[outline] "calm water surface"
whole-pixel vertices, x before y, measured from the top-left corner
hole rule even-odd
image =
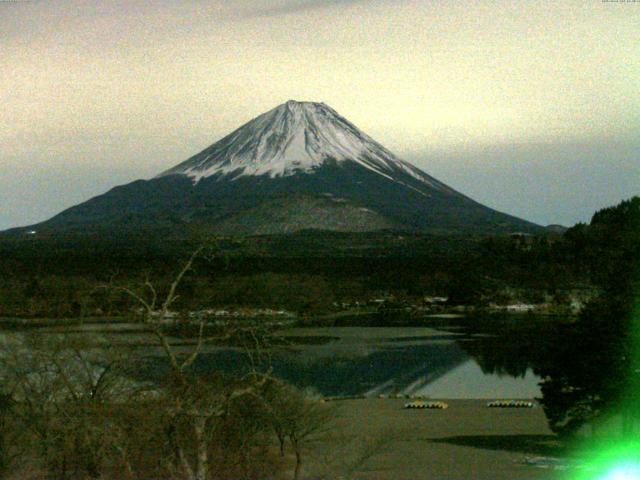
[[[290,329],[279,333],[283,344],[270,350],[270,361],[274,374],[300,387],[323,396],[330,396],[414,394],[435,398],[468,399],[533,398],[540,397],[539,378],[534,372],[531,354],[536,351],[542,336],[521,328],[477,328],[481,323],[468,320],[462,323],[451,322],[431,327],[338,327]],[[83,336],[110,335],[117,344],[136,344],[136,369],[140,376],[163,375],[168,367],[160,351],[150,345],[149,336],[133,325],[86,324],[82,326],[38,330],[37,336],[58,333]],[[193,368],[204,374],[214,371],[237,372],[247,367],[250,359],[242,349],[209,347],[200,356]]]
[[[281,333],[291,345],[274,349],[271,360],[275,374],[299,386],[326,396],[411,394],[439,398],[465,399],[472,398],[535,398],[541,395],[538,383],[540,379],[523,358],[511,358],[515,339],[503,336],[421,327],[384,328],[378,327],[332,327],[330,328],[294,329]],[[242,363],[243,352],[224,350],[204,353],[197,368],[214,368],[233,369]],[[507,351],[497,352],[502,344]]]

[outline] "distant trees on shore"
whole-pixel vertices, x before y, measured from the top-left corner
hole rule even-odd
[[[623,434],[637,434],[640,420],[640,197],[635,197],[616,206],[597,211],[589,225],[579,225],[567,231],[566,235],[602,293],[586,306],[575,323],[548,352],[549,356],[540,373],[545,379],[542,384],[543,404],[552,429],[558,433],[572,434],[586,424],[594,424],[606,416],[619,415],[624,419]]]

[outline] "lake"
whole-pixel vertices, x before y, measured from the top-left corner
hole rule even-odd
[[[403,327],[344,327],[294,328],[278,332],[278,343],[268,353],[274,374],[314,394],[322,396],[349,396],[412,395],[448,399],[528,399],[540,397],[539,378],[535,373],[531,355],[540,341],[540,332],[521,327],[522,323],[531,321],[524,316],[510,321],[507,328],[500,324],[490,326],[470,318],[433,321],[429,326]],[[31,332],[37,336],[58,333],[85,337],[107,335],[113,343],[134,345],[136,366],[141,375],[162,375],[167,366],[159,350],[150,346],[151,339],[135,324],[93,324],[89,323],[81,326],[38,329]],[[247,354],[241,349],[226,347],[206,347],[193,367],[202,374],[218,370],[232,373],[245,369],[249,362]]]
[[[462,332],[458,325],[447,327],[339,327],[290,329],[279,334],[290,342],[288,346],[274,348],[271,353],[271,363],[275,375],[311,392],[324,396],[345,396],[360,395],[369,396],[403,394],[439,398],[462,399],[534,398],[542,396],[538,384],[541,379],[533,372],[533,366],[528,358],[522,358],[526,348],[514,349],[514,345],[522,345],[525,336],[522,332],[496,333],[476,332],[466,327]],[[243,363],[244,354],[236,350],[206,351],[196,367],[205,370],[216,368],[233,370]]]

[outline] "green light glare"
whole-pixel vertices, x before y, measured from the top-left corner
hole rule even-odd
[[[569,480],[640,480],[640,441],[626,442],[622,441],[619,443],[604,444],[589,455],[584,456],[590,460],[573,470],[568,477]]]
[[[621,410],[622,414],[628,415],[627,422],[631,421],[631,428],[617,438],[602,439],[595,443],[587,441],[582,446],[582,458],[586,459],[586,464],[576,470],[569,476],[569,480],[640,480],[640,440],[637,435],[636,422],[640,405],[640,303],[637,294],[635,304],[631,314],[629,337],[631,343],[628,379]]]
[[[580,439],[575,438],[571,447],[573,453],[567,469],[559,475],[564,480],[640,480],[640,264],[633,261],[625,265],[621,273],[625,279],[628,275],[629,285],[625,280],[607,292],[615,306],[620,301],[629,316],[625,316],[624,345],[622,349],[617,355],[625,372],[624,385],[619,399],[599,416],[604,420],[599,426],[597,418],[592,426],[598,426],[598,432],[589,437]],[[628,258],[638,259],[638,231],[640,224],[640,216],[632,219],[631,226],[627,233],[631,235],[620,240],[630,254]]]
[[[614,468],[601,479],[606,480],[640,480],[640,465],[637,463],[633,463]]]
[[[616,411],[618,415],[622,415],[628,427],[614,436],[606,436],[599,438],[582,439],[574,444],[574,453],[579,461],[574,467],[569,469],[562,478],[568,480],[640,480],[640,437],[637,426],[640,415],[640,297],[636,292],[634,304],[631,314],[628,333],[630,341],[628,375],[623,400]]]

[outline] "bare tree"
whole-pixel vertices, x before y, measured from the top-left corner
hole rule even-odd
[[[139,381],[132,370],[134,358],[128,350],[110,340],[46,334],[17,335],[0,350],[0,372],[8,402],[0,402],[0,424],[10,416],[24,426],[24,444],[29,447],[30,462],[52,479],[89,478],[169,478],[184,480],[209,480],[218,476],[229,478],[262,478],[267,470],[255,470],[255,461],[274,472],[285,463],[273,455],[273,428],[284,452],[284,443],[288,441],[296,457],[294,475],[297,480],[302,472],[303,455],[324,431],[329,415],[322,406],[307,399],[301,392],[272,377],[269,354],[269,327],[251,323],[221,325],[206,316],[184,312],[178,317],[174,314],[181,282],[192,268],[201,250],[197,250],[188,260],[166,288],[158,288],[148,278],[137,288],[111,284],[105,286],[131,298],[141,307],[142,315],[140,321],[159,349],[168,366],[168,374],[153,382]],[[249,358],[246,373],[232,376],[219,372],[208,375],[196,371],[196,363],[209,345],[222,342],[241,346]],[[189,342],[175,342],[176,327],[183,327],[193,336]],[[3,456],[6,450],[0,450],[0,468]]]
[[[280,454],[284,456],[285,443],[288,438],[295,457],[293,479],[297,480],[302,472],[304,452],[308,450],[312,444],[320,440],[329,432],[334,411],[329,406],[307,398],[300,390],[279,380],[274,380],[269,384],[264,397],[268,420],[279,442]]]
[[[197,331],[194,343],[186,354],[179,355],[177,348],[173,346],[167,333],[166,328],[175,316],[171,309],[179,297],[178,289],[185,275],[193,268],[194,262],[204,248],[198,248],[191,256],[178,273],[170,285],[163,299],[158,290],[148,278],[144,283],[144,292],[140,293],[128,287],[115,287],[137,301],[143,310],[143,323],[156,339],[170,365],[170,381],[164,391],[167,396],[170,414],[174,421],[168,430],[168,435],[173,445],[175,461],[173,471],[180,470],[190,480],[206,480],[210,469],[209,451],[213,422],[227,414],[230,403],[244,396],[259,396],[260,390],[270,377],[270,371],[258,372],[255,368],[247,375],[230,387],[225,388],[208,382],[196,375],[190,373],[190,369],[207,343],[227,340],[238,334],[249,335],[259,349],[261,343],[256,334],[256,330],[250,327],[242,329],[228,324],[215,335],[206,335],[208,324],[206,316],[201,316],[197,321]],[[186,452],[185,442],[181,441],[179,423],[188,423],[195,446],[195,455],[193,461]],[[187,314],[185,318],[190,324],[195,321]]]
[[[13,415],[30,435],[36,439],[38,457],[42,460],[43,467],[51,478],[68,478],[82,474],[94,478],[100,476],[109,456],[113,437],[112,433],[118,431],[111,411],[115,405],[126,400],[128,393],[137,387],[125,378],[121,352],[101,347],[90,349],[87,345],[63,336],[46,336],[40,335],[24,339],[12,338],[5,346],[0,356],[0,364],[5,387],[9,389]]]
[[[14,414],[14,406],[15,402],[10,393],[1,392],[0,395],[0,476],[4,477],[9,470],[15,458],[18,456],[15,451],[15,441],[14,434],[16,425],[13,420]]]

